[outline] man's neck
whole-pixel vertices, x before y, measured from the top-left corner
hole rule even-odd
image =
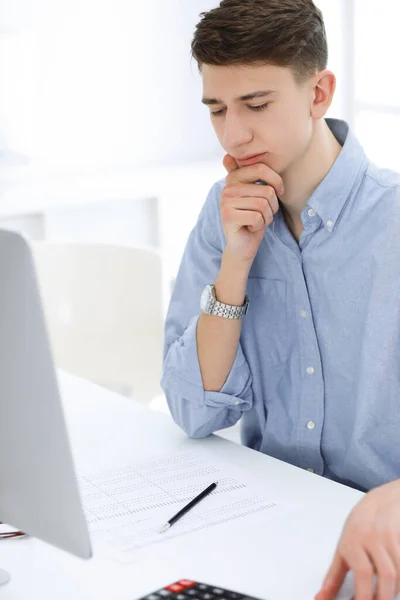
[[[282,174],[285,190],[281,200],[286,221],[293,234],[298,242],[302,229],[301,213],[312,193],[326,176],[336,160],[342,148],[332,133],[324,119],[316,121],[311,141],[304,155],[295,163],[290,166],[286,172]]]

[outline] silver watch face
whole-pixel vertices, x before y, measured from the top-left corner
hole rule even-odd
[[[203,291],[201,297],[200,306],[202,311],[206,311],[208,307],[209,301],[211,300],[212,296],[212,290],[211,285],[207,285]]]

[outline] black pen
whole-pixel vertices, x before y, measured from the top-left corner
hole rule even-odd
[[[217,483],[213,483],[209,486],[191,501],[177,513],[160,529],[160,534],[166,531],[177,521],[193,507],[204,498],[209,494],[217,487]]]

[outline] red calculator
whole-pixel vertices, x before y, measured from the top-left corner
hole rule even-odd
[[[182,579],[163,588],[153,592],[138,600],[262,600],[241,593],[208,584],[201,583],[186,579]]]

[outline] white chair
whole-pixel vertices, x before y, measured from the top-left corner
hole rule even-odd
[[[31,243],[56,364],[62,369],[146,403],[161,393],[160,382],[162,363],[163,323],[162,273],[161,257],[156,250],[106,244],[44,241]]]

